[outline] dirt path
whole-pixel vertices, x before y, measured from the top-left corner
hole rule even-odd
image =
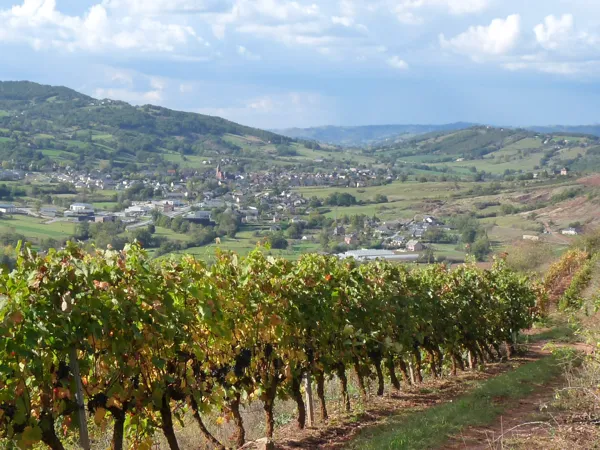
[[[482,381],[512,370],[521,365],[535,361],[550,354],[544,348],[545,342],[528,345],[527,351],[523,355],[506,362],[488,364],[482,372],[474,371],[460,372],[458,376],[439,379],[432,379],[420,385],[408,387],[398,392],[389,392],[383,397],[371,397],[361,413],[350,415],[345,415],[335,411],[328,423],[323,423],[317,416],[316,426],[299,431],[292,424],[278,430],[276,434],[277,449],[281,450],[302,449],[323,449],[328,450],[344,448],[363,429],[378,425],[391,416],[400,414],[404,412],[413,412],[453,400],[469,391],[474,381]],[[466,448],[455,445],[447,448]],[[480,434],[474,430],[474,435]]]
[[[558,232],[552,230],[547,220],[543,220],[541,221],[547,233],[553,237],[559,242],[567,245],[571,244],[571,240],[570,240]]]
[[[550,448],[544,445],[539,446],[541,438],[547,436],[555,426],[559,425],[558,419],[548,412],[548,406],[555,399],[555,391],[565,385],[565,379],[561,376],[548,383],[540,386],[530,395],[512,403],[509,407],[495,422],[488,426],[470,427],[448,440],[447,444],[440,448],[447,450],[470,449],[474,450],[507,449],[506,442],[520,443],[517,448],[529,449],[538,448]],[[585,354],[590,354],[594,349],[586,344],[577,343],[573,344],[558,344],[557,347],[567,347]],[[542,356],[549,354],[544,342],[532,346],[530,350]]]

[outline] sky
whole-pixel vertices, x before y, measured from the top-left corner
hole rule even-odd
[[[170,108],[220,116],[240,123],[268,129],[328,125],[427,124],[463,121],[510,126],[600,123],[600,0],[145,0],[0,0],[0,80],[29,80],[45,84],[64,85],[94,97],[124,100],[133,104],[158,104]]]

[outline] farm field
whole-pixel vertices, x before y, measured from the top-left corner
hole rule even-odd
[[[428,198],[447,198],[451,196],[465,192],[472,187],[466,183],[444,182],[428,182],[424,183],[413,181],[409,181],[403,182],[397,181],[389,184],[378,186],[360,188],[326,187],[303,187],[295,189],[296,192],[301,193],[304,197],[309,198],[313,196],[323,199],[336,192],[349,193],[358,199],[364,201],[371,200],[377,195],[385,195],[390,202],[402,200],[414,200]],[[489,184],[483,183],[481,185],[483,188]]]
[[[55,222],[51,224],[45,224],[46,220],[24,215],[14,215],[11,217],[7,217],[0,219],[0,232],[16,232],[22,234],[28,238],[37,239],[50,237],[56,239],[65,239],[73,235],[76,224],[68,222]]]

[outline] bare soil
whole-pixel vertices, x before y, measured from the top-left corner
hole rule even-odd
[[[540,387],[529,396],[514,402],[499,419],[489,426],[468,428],[452,438],[441,448],[447,450],[470,449],[476,450],[516,448],[514,449],[576,449],[599,448],[595,446],[589,447],[585,446],[593,441],[584,437],[593,434],[598,438],[598,430],[588,423],[573,423],[572,415],[566,412],[554,410],[551,405],[556,396],[556,391],[564,386],[565,381],[562,376],[549,383]],[[566,347],[587,355],[593,353],[594,349],[591,345],[580,343],[572,344],[554,344],[555,347]],[[544,343],[533,345],[532,350],[540,355],[549,354]],[[565,428],[565,423],[571,425]],[[561,438],[561,433],[566,435]],[[545,331],[541,328],[539,332]]]
[[[524,354],[507,362],[490,363],[481,371],[467,371],[460,373],[455,377],[451,377],[439,379],[431,379],[417,386],[404,387],[400,392],[391,391],[382,397],[371,396],[362,408],[362,412],[351,414],[343,414],[338,411],[333,411],[332,417],[326,424],[317,415],[315,426],[300,431],[293,424],[280,428],[275,435],[276,448],[281,450],[302,449],[319,449],[330,450],[344,448],[362,429],[378,425],[391,415],[421,410],[441,403],[448,402],[464,394],[471,389],[474,382],[488,379],[511,370],[523,364],[534,361],[548,354],[544,347],[544,342],[529,345]]]

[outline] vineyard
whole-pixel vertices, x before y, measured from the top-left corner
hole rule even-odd
[[[436,377],[499,358],[505,343],[509,354],[517,332],[532,325],[537,293],[527,278],[508,270],[500,259],[489,271],[468,264],[449,271],[443,264],[416,269],[380,262],[365,264],[319,255],[306,255],[296,262],[270,257],[257,249],[244,258],[229,253],[219,254],[211,267],[189,256],[177,261],[153,261],[135,244],[120,252],[110,250],[88,253],[70,243],[65,249],[40,255],[28,248],[20,249],[16,269],[0,277],[0,434],[5,443],[25,449],[40,442],[53,449],[61,449],[81,436],[85,448],[86,419],[92,417],[96,427],[113,431],[112,448],[150,449],[158,433],[163,432],[170,449],[179,449],[175,427],[185,416],[194,418],[194,423],[214,449],[245,444],[245,430],[239,408],[257,401],[263,405],[266,422],[265,436],[272,437],[274,429],[274,402],[287,397],[297,402],[297,426],[305,427],[306,413],[301,384],[306,375],[314,380],[322,418],[328,418],[324,382],[335,377],[339,381],[346,411],[351,409],[347,372],[354,371],[362,395],[366,397],[365,378],[373,376],[380,396],[387,381],[398,390],[403,382],[421,381],[424,375]],[[202,417],[215,412],[236,425],[231,442],[221,443],[209,432]]]

